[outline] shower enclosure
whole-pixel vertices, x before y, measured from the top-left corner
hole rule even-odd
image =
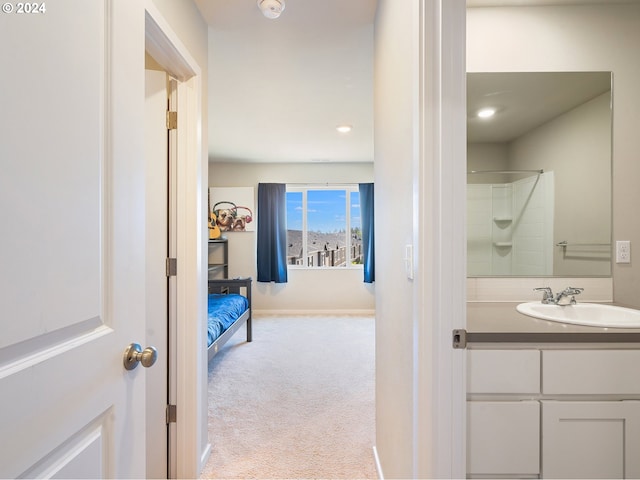
[[[467,263],[469,276],[508,276],[515,275],[538,276],[553,274],[554,179],[553,172],[544,172],[540,170],[501,170],[499,171],[469,171],[477,183],[468,183],[467,188]]]

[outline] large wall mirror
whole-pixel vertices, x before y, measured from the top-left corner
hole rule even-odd
[[[612,128],[611,89],[612,77],[610,72],[537,72],[533,73],[467,73],[467,162],[467,224],[468,276],[582,276],[611,276],[612,171],[611,142]]]

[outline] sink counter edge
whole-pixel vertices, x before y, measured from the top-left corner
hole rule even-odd
[[[520,302],[467,302],[467,343],[502,343],[506,342],[515,343],[640,343],[640,328],[635,329],[585,326],[569,324],[534,318],[520,313],[515,309]]]

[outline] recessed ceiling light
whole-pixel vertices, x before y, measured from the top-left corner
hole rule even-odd
[[[496,113],[496,109],[494,108],[486,108],[482,109],[477,112],[477,116],[480,118],[487,118],[491,117]]]
[[[350,125],[340,125],[336,127],[336,130],[341,133],[348,133],[352,131],[352,126]]]

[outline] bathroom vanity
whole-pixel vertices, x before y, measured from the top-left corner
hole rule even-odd
[[[467,477],[475,478],[640,478],[640,392],[640,329],[601,328],[566,324],[533,318],[516,312],[516,303],[469,303],[467,329],[459,338],[468,350],[467,403]]]

